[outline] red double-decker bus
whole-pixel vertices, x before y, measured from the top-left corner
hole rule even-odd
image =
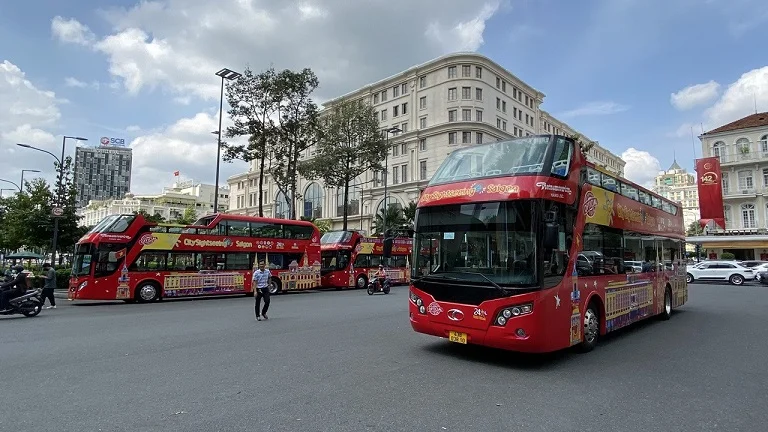
[[[319,288],[320,284],[320,235],[318,229],[310,222],[220,214],[208,216],[189,226],[150,223],[142,215],[122,214],[107,217],[76,243],[68,296],[70,300],[118,300],[147,302],[168,298],[207,295],[240,294],[253,294],[251,279],[252,271],[259,261],[265,261],[271,270],[270,292],[274,294],[284,291]]]
[[[382,238],[366,237],[358,231],[330,231],[322,235],[321,242],[322,265],[321,270],[323,287],[333,287],[339,289],[351,287],[365,288],[380,264],[384,265],[389,278],[395,284],[407,284],[410,279],[410,258],[413,240],[409,238],[399,237],[392,238],[392,247],[389,259],[384,259],[384,242]]]
[[[475,344],[523,352],[549,352],[575,346],[589,352],[606,333],[654,315],[669,319],[673,310],[687,301],[684,258],[684,224],[680,206],[627,180],[608,173],[587,162],[577,143],[561,135],[540,135],[463,148],[450,153],[420,197],[415,223],[413,270],[409,302],[410,322],[414,331],[441,337],[463,344]]]

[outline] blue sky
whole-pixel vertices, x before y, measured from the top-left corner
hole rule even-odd
[[[768,21],[768,2],[753,0],[583,0],[515,0],[475,2],[456,0],[369,0],[349,6],[340,0],[285,1],[254,0],[247,10],[234,1],[168,0],[152,2],[83,0],[76,2],[31,0],[0,4],[0,87],[0,109],[18,114],[0,121],[0,162],[7,178],[16,179],[21,168],[45,168],[50,161],[45,154],[18,153],[13,142],[22,140],[59,153],[61,134],[88,136],[94,144],[100,136],[121,137],[132,143],[136,157],[135,192],[155,192],[173,180],[172,172],[180,169],[185,177],[212,183],[216,138],[209,133],[217,127],[218,83],[213,73],[220,67],[287,68],[313,67],[321,80],[318,99],[333,97],[450,51],[475,50],[488,56],[547,95],[543,108],[628,161],[627,176],[643,183],[659,167],[668,168],[675,152],[680,165],[693,169],[690,126],[711,128],[753,112],[756,97],[760,111],[768,111],[768,56],[764,56],[764,29]],[[224,165],[223,178],[246,169],[245,163]],[[670,96],[692,85],[700,85],[678,95],[674,107]],[[702,152],[696,139],[697,156]]]

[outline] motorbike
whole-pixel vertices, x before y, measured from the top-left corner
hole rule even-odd
[[[382,292],[385,294],[389,294],[390,290],[390,282],[388,278],[384,280],[383,284],[379,282],[379,278],[374,278],[373,280],[369,281],[368,285],[367,290],[368,295],[372,295],[377,292]]]
[[[41,311],[43,307],[42,294],[42,289],[37,289],[29,290],[24,294],[9,301],[10,309],[4,312],[0,312],[0,315],[8,315],[21,314],[27,317],[33,317],[38,315]]]

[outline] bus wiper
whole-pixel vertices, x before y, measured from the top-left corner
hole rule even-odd
[[[477,272],[460,271],[456,271],[456,273],[470,274],[474,275],[478,275],[482,277],[496,288],[502,293],[506,296],[510,295],[509,294],[508,290],[502,287],[493,281],[485,275],[483,273]]]

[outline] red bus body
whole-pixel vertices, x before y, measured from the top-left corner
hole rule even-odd
[[[671,309],[682,306],[688,298],[683,255],[685,238],[682,212],[678,206],[624,179],[611,175],[587,162],[571,139],[555,136],[536,136],[550,141],[549,151],[566,140],[573,148],[567,173],[556,176],[551,172],[503,174],[469,181],[431,183],[422,194],[418,205],[414,238],[413,274],[410,289],[409,311],[411,327],[416,331],[464,344],[474,344],[521,352],[539,353],[556,351],[576,345],[584,346],[588,320],[585,310],[588,304],[598,310],[599,335],[666,312],[665,293],[671,293]],[[544,216],[559,215],[557,246],[548,256],[538,235],[546,230]],[[636,274],[622,261],[639,259],[656,261]],[[523,236],[524,229],[503,231],[505,225],[523,227],[527,216],[533,231],[528,239]],[[452,254],[429,246],[436,243],[460,251]],[[530,276],[529,284],[502,283]],[[529,262],[516,254],[533,248]],[[488,263],[469,263],[472,258],[490,257]],[[490,252],[507,252],[506,262]],[[493,214],[494,208],[507,209],[505,222],[501,210]],[[456,228],[441,228],[441,224],[451,224],[454,219]],[[456,241],[457,235],[463,235],[466,246]]]
[[[167,298],[208,295],[249,294],[254,291],[251,282],[252,270],[261,259],[267,262],[273,276],[270,286],[270,292],[319,288],[320,284],[320,233],[310,222],[220,214],[209,216],[190,226],[149,223],[143,216],[126,214],[107,217],[79,241],[76,248],[68,295],[69,300],[104,300],[149,301]]]
[[[321,270],[323,287],[344,288],[354,287],[364,288],[373,275],[378,269],[379,264],[383,264],[383,238],[366,237],[357,231],[333,231],[325,233],[321,239],[321,251],[323,257]],[[407,284],[410,279],[410,256],[412,252],[412,238],[394,238],[389,266],[384,266],[391,281],[396,284]]]

